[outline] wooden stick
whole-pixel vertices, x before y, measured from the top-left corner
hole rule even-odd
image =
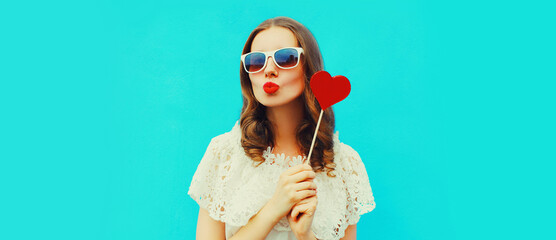
[[[321,121],[323,114],[324,111],[321,108],[321,110],[317,124],[314,135],[310,149],[310,151],[307,160],[306,160],[309,165],[310,165],[310,160],[312,153],[314,145],[318,131]]]

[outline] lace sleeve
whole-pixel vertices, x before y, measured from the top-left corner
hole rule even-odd
[[[360,215],[372,211],[375,207],[375,202],[366,169],[358,153],[351,147],[342,143],[340,154],[341,161],[339,165],[339,169],[340,176],[346,187],[347,197],[347,208],[348,212],[347,217],[347,223],[350,225],[355,224],[359,221]]]
[[[194,174],[188,193],[198,204],[200,208],[203,208],[207,210],[212,218],[219,221],[224,217],[225,201],[223,201],[223,182],[224,178],[227,174],[227,168],[225,162],[226,161],[225,156],[220,156],[220,146],[221,146],[219,137],[215,137],[211,141]]]
[[[343,237],[348,226],[355,224],[359,221],[360,215],[372,211],[375,207],[375,202],[365,167],[358,153],[349,146],[340,142],[337,132],[335,136],[334,155],[334,159],[336,166],[333,172],[337,177],[327,177],[325,173],[317,173],[323,176],[314,180],[319,189],[317,193],[318,200],[318,204],[313,222],[312,229],[318,239],[333,240],[337,240]]]

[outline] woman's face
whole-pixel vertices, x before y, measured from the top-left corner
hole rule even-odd
[[[287,104],[298,98],[302,93],[305,87],[303,66],[301,62],[295,67],[291,69],[282,69],[276,66],[273,60],[273,56],[268,56],[265,68],[259,72],[255,73],[249,73],[249,77],[251,81],[253,91],[256,99],[262,104],[267,107],[275,107]],[[258,33],[253,40],[251,47],[251,51],[271,51],[286,47],[299,47],[295,36],[289,29],[281,27],[271,27]],[[263,86],[269,82],[273,83],[279,86],[278,90],[270,94],[264,91]]]

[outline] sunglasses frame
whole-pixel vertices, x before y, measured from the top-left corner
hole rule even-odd
[[[278,49],[272,51],[268,51],[264,52],[260,51],[255,51],[251,52],[241,55],[241,60],[244,70],[248,73],[257,73],[263,70],[266,66],[268,61],[268,57],[272,57],[272,59],[277,67],[281,68],[282,69],[291,69],[296,67],[299,65],[301,54],[305,53],[304,52],[303,48],[299,47],[286,47]],[[298,54],[298,58],[297,62],[294,66],[290,67],[283,67],[278,64],[277,63],[274,56],[276,52],[285,49],[290,49],[290,48],[296,50]],[[260,70],[252,72],[248,71],[246,66],[245,63],[245,59],[247,55],[251,54],[254,53],[263,53],[265,56],[265,62],[263,66]]]

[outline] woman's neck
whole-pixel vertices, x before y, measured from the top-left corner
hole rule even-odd
[[[296,156],[300,154],[297,143],[296,130],[303,119],[304,107],[301,97],[298,97],[297,99],[285,105],[274,107],[267,107],[266,112],[267,119],[270,121],[273,127],[273,131],[275,140],[275,144],[274,148],[277,153],[284,153],[289,156]]]

